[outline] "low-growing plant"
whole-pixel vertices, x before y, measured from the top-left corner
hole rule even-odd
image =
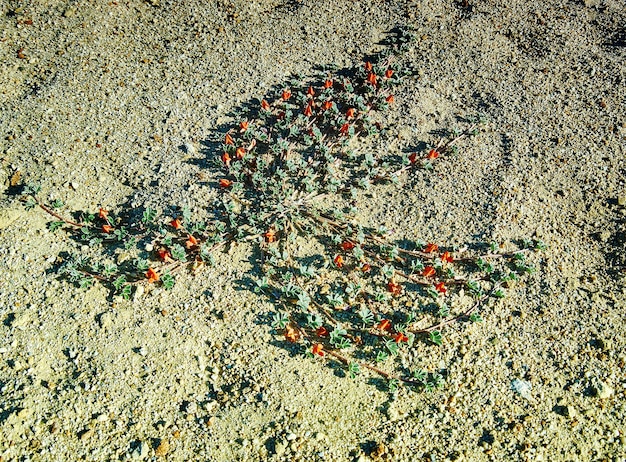
[[[441,387],[445,378],[436,372],[404,372],[397,359],[420,340],[442,347],[444,327],[460,321],[480,322],[488,299],[500,298],[511,281],[534,270],[526,257],[531,247],[545,247],[538,241],[518,250],[501,253],[497,245],[477,255],[421,241],[401,245],[391,239],[387,229],[360,223],[356,215],[359,195],[380,183],[400,184],[410,170],[433,167],[433,163],[455,151],[460,141],[476,132],[478,122],[420,152],[408,153],[401,157],[367,149],[357,140],[378,136],[383,128],[378,116],[395,103],[393,88],[410,73],[399,58],[412,41],[412,30],[402,27],[390,39],[389,47],[365,63],[345,72],[327,68],[310,77],[298,76],[242,114],[234,126],[221,135],[221,148],[211,161],[218,174],[216,186],[221,192],[215,217],[206,223],[194,219],[188,208],[169,218],[150,208],[121,217],[103,209],[69,218],[61,213],[62,202],[43,203],[36,187],[25,188],[25,203],[28,208],[39,207],[54,218],[48,225],[52,231],[64,229],[89,247],[124,249],[129,258],[113,261],[111,252],[97,252],[95,259],[79,254],[66,258],[58,272],[83,288],[100,281],[122,298],[130,298],[137,284],[160,284],[166,289],[173,288],[177,271],[212,264],[217,250],[231,243],[245,241],[258,245],[263,254],[251,290],[274,301],[277,308],[271,324],[288,342],[300,345],[307,356],[335,360],[344,364],[352,379],[368,370],[385,377],[392,392],[402,383],[430,390]]]

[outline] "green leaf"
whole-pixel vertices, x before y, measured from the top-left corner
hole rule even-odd
[[[161,279],[163,286],[166,290],[170,290],[174,286],[175,282],[175,278],[171,275],[169,271],[166,271],[164,275],[161,276]]]
[[[153,222],[157,215],[157,211],[148,207],[144,211],[142,217],[142,221],[144,224],[148,224],[152,222]]]
[[[443,345],[442,344],[442,335],[439,331],[435,330],[429,333],[429,338],[431,342],[439,346]]]
[[[48,227],[52,233],[63,227],[64,223],[63,221],[54,221],[49,223],[48,222]]]

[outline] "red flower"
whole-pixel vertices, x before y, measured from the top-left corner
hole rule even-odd
[[[393,281],[389,281],[388,285],[387,285],[389,292],[390,292],[394,295],[398,295],[400,294],[402,289],[400,285]]]
[[[349,118],[353,118],[355,116],[356,110],[353,108],[349,108],[346,112],[346,117]]]
[[[185,243],[187,249],[190,249],[198,244],[198,242],[196,238],[194,236],[190,235],[189,234],[188,239]]]
[[[288,89],[287,89],[282,92],[282,97],[283,101],[286,101],[290,99],[291,95],[291,91]]]
[[[307,95],[310,97],[314,97],[315,93],[315,92],[312,86],[309,86],[309,87],[307,91]]]
[[[107,224],[102,226],[102,231],[108,234],[109,233],[112,231],[113,231],[114,227],[110,225]]]
[[[327,89],[332,88],[333,84],[333,81],[329,79],[327,79],[324,84],[324,88]]]
[[[371,269],[371,265],[367,263],[366,263],[362,265],[361,270],[362,272],[366,273],[370,271]]]
[[[435,285],[435,290],[443,294],[444,294],[448,291],[447,290],[445,286],[445,284],[443,281],[436,284]]]
[[[343,134],[347,134],[349,131],[350,125],[349,123],[344,123],[340,129],[340,133]]]
[[[432,266],[428,266],[424,268],[422,275],[425,277],[432,277],[436,275],[436,270]]]
[[[264,235],[266,242],[271,243],[276,241],[276,237],[275,230],[271,228],[264,234]]]
[[[376,86],[377,82],[377,75],[372,72],[370,72],[368,76],[367,80],[371,85]]]
[[[310,102],[306,107],[304,111],[304,115],[308,117],[311,117],[313,114],[312,108]]]
[[[385,73],[385,78],[391,78],[393,74],[393,70],[391,69],[387,69]]]
[[[385,331],[389,331],[391,328],[391,321],[387,319],[382,319],[379,323],[377,327],[378,327],[378,329]]]
[[[269,111],[270,109],[270,105],[266,100],[262,100],[261,105],[262,109],[266,111]]]
[[[230,187],[233,183],[231,180],[225,179],[220,179],[219,182],[220,187],[225,188],[226,188]]]
[[[245,148],[241,147],[238,147],[236,150],[236,155],[237,159],[242,159],[246,153],[246,152]]]
[[[170,252],[166,249],[162,247],[157,252],[157,253],[159,257],[162,261],[167,261],[170,257]]]
[[[314,344],[312,348],[312,353],[315,355],[324,356],[323,346],[320,344]]]
[[[398,332],[394,337],[395,342],[398,343],[402,342],[406,342],[408,341],[408,337],[402,333],[400,332]]]
[[[334,259],[333,261],[335,265],[339,268],[343,267],[344,263],[344,260],[342,256],[341,255],[337,255]]]
[[[286,340],[290,342],[291,343],[296,343],[300,338],[300,331],[296,328],[295,328],[290,324],[288,324],[285,328],[285,333],[284,333]]]
[[[224,143],[228,145],[233,145],[234,143],[234,141],[231,135],[227,133],[225,136],[225,138]]]
[[[410,163],[413,164],[417,161],[417,154],[418,153],[414,152],[410,154],[408,160],[409,158]]]
[[[148,280],[149,283],[151,283],[159,280],[159,276],[157,272],[154,269],[150,268],[149,268],[146,273],[145,275]]]
[[[438,245],[437,245],[433,243],[430,243],[425,247],[424,252],[429,253],[436,252],[438,249]]]
[[[239,123],[240,130],[241,132],[245,132],[247,130],[249,126],[249,122],[247,121],[243,121]]]
[[[427,158],[430,159],[434,159],[438,157],[439,156],[439,152],[435,149],[431,149],[427,155]]]
[[[394,95],[390,95],[386,97],[386,102],[390,104],[394,103],[395,100]]]
[[[330,101],[325,101],[322,105],[322,109],[324,110],[328,110],[332,108],[332,102]]]
[[[455,260],[454,259],[448,251],[445,251],[440,257],[442,262],[446,262],[451,263]]]
[[[107,210],[100,208],[98,213],[98,217],[101,219],[107,220],[108,218],[108,214],[109,212]]]
[[[341,243],[340,246],[344,251],[348,251],[351,250],[356,247],[356,246],[357,245],[350,241],[345,241]]]
[[[231,159],[230,155],[226,152],[225,151],[221,157],[221,158],[224,164],[228,166],[230,165]]]
[[[371,71],[373,67],[371,63],[369,61],[364,64],[365,70],[369,72]]]
[[[319,337],[325,337],[329,335],[328,331],[324,326],[320,326],[320,327],[316,329],[316,335]]]
[[[177,230],[182,228],[182,222],[180,218],[176,218],[170,222],[170,225],[176,229]]]

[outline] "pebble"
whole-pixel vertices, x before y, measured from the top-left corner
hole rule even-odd
[[[619,206],[626,206],[626,195],[621,195],[623,196],[618,196],[617,201]]]
[[[140,459],[144,459],[148,457],[149,450],[149,446],[146,442],[142,441],[132,450],[129,453],[130,458],[137,460]]]
[[[155,455],[158,457],[162,457],[166,455],[169,451],[170,447],[168,440],[162,439],[159,444],[155,451]]]
[[[614,393],[614,389],[610,385],[605,382],[601,381],[597,381],[593,388],[594,388],[595,394],[598,398],[603,399],[607,399],[611,397]]]

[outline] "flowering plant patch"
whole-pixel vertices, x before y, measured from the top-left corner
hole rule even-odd
[[[215,186],[220,192],[219,205],[213,221],[197,222],[187,208],[177,216],[164,216],[147,207],[136,220],[116,216],[104,209],[70,219],[61,214],[62,203],[47,204],[39,199],[37,186],[25,188],[26,207],[38,207],[54,217],[50,229],[67,228],[75,238],[91,247],[121,247],[136,256],[117,264],[79,254],[65,260],[59,269],[63,276],[84,288],[102,282],[123,298],[130,298],[136,284],[159,284],[169,290],[175,283],[175,274],[185,267],[211,264],[222,246],[244,241],[257,244],[262,252],[252,290],[276,303],[272,324],[288,343],[299,344],[309,357],[342,362],[352,378],[367,369],[386,378],[392,391],[401,383],[432,389],[441,386],[444,378],[438,373],[403,369],[395,359],[421,340],[441,346],[445,326],[463,320],[480,321],[482,309],[490,299],[503,297],[511,281],[534,269],[526,260],[530,248],[544,246],[538,241],[511,252],[500,252],[497,245],[474,256],[439,243],[418,241],[400,246],[392,240],[386,229],[359,222],[357,210],[360,195],[380,182],[400,185],[404,174],[430,165],[456,149],[458,143],[477,129],[474,123],[448,141],[442,140],[422,153],[407,153],[401,158],[359,149],[358,140],[379,135],[382,125],[378,117],[395,103],[394,88],[409,73],[402,67],[400,56],[413,39],[411,29],[399,29],[382,53],[346,72],[324,69],[314,76],[294,78],[258,103],[219,138],[221,147],[211,160],[218,173]]]

